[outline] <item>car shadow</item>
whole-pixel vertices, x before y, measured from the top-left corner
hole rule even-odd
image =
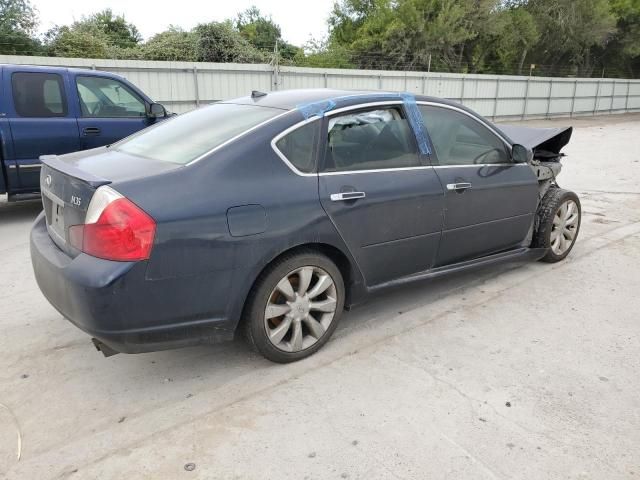
[[[8,202],[6,196],[0,196],[0,225],[5,225],[9,224],[22,223],[26,221],[32,221],[42,210],[42,202],[39,198],[27,200],[23,200],[14,202]]]
[[[312,368],[316,363],[332,362],[342,356],[340,352],[350,349],[349,345],[357,342],[362,348],[364,336],[383,325],[392,332],[402,330],[405,323],[403,315],[437,301],[450,301],[452,305],[462,304],[470,288],[481,288],[484,283],[518,266],[514,264],[504,264],[451,275],[437,279],[418,282],[378,293],[366,302],[344,313],[340,325],[327,345],[310,358],[288,365],[278,365],[270,362],[251,350],[240,334],[232,342],[136,355],[118,355],[119,367],[135,376],[134,371],[140,368],[147,369],[152,362],[156,374],[177,380],[181,378],[188,382],[192,378],[206,379],[209,385],[226,382],[230,371],[236,376],[266,371],[272,368],[291,369],[292,374],[305,369],[305,364]]]

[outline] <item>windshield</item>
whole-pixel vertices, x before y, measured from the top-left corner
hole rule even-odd
[[[180,164],[186,164],[245,131],[281,113],[281,110],[250,105],[226,104],[220,103],[192,111],[169,120],[139,134],[131,137],[115,145],[116,150],[156,160]]]

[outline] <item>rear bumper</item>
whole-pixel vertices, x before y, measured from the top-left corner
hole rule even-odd
[[[232,339],[236,322],[229,322],[224,313],[226,309],[225,294],[207,296],[207,304],[203,300],[199,291],[207,280],[200,277],[158,280],[152,281],[145,278],[147,262],[117,262],[100,259],[83,254],[72,259],[59,249],[48,235],[43,213],[36,220],[31,232],[30,246],[33,269],[39,287],[46,298],[61,314],[79,328],[117,352],[128,353],[139,353],[220,341]]]

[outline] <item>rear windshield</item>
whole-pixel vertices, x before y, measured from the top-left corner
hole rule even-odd
[[[186,164],[248,129],[281,113],[281,110],[250,105],[226,104],[220,103],[195,110],[176,117],[122,141],[115,145],[116,150],[131,154],[162,161],[180,164]]]

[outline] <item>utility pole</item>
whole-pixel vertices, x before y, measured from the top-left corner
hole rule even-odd
[[[276,38],[276,41],[274,49],[274,59],[273,63],[274,69],[274,77],[273,75],[274,81],[273,80],[274,86],[274,90],[278,90],[279,82],[279,56],[278,45],[278,41]]]

